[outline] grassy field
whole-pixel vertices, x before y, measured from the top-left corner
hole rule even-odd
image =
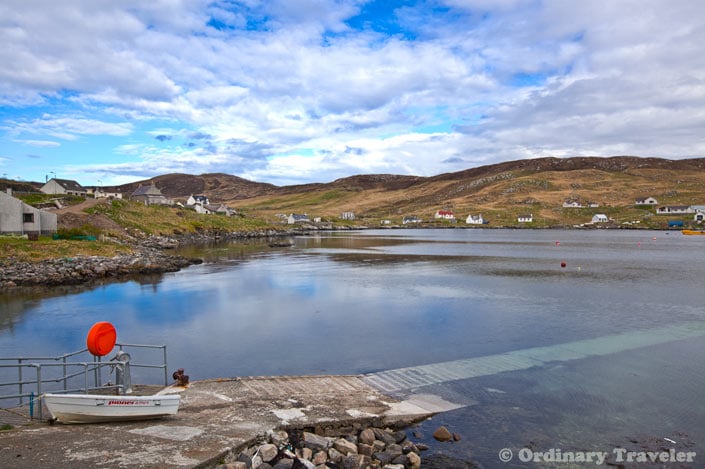
[[[57,240],[47,237],[41,237],[36,242],[17,237],[0,237],[0,258],[6,259],[10,258],[16,261],[33,262],[55,258],[69,258],[81,256],[90,256],[113,257],[119,254],[126,254],[132,252],[131,247],[110,242],[67,240]]]

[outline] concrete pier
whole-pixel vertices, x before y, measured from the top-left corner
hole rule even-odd
[[[181,390],[181,405],[177,416],[148,421],[99,424],[67,425],[28,421],[11,430],[0,432],[0,467],[27,468],[67,468],[124,467],[137,468],[212,468],[233,453],[265,436],[269,431],[282,428],[331,428],[369,425],[384,426],[401,426],[459,406],[431,394],[411,395],[401,401],[384,394],[364,381],[362,376],[346,376],[255,377],[198,381]]]

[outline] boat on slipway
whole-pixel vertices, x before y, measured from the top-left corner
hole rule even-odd
[[[699,230],[683,229],[685,230],[681,230],[682,234],[687,235],[705,235],[705,230]]]
[[[57,394],[47,393],[41,397],[51,416],[51,420],[66,424],[85,423],[154,419],[177,414],[181,397],[177,394],[159,394],[147,396],[113,395],[85,394]]]

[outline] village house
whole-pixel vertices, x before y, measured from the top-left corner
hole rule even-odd
[[[293,213],[289,215],[287,219],[287,223],[290,224],[303,223],[310,222],[310,220],[307,214],[295,214]]]
[[[533,215],[531,214],[523,214],[518,216],[517,221],[520,223],[529,223],[533,222]]]
[[[221,214],[229,217],[235,215],[236,211],[227,206],[223,204],[221,204],[217,206],[212,205],[208,205],[211,210],[211,211],[217,214]]]
[[[656,209],[656,214],[688,214],[695,213],[695,210],[688,206],[661,206]]]
[[[168,198],[153,184],[143,186],[141,185],[134,191],[130,197],[130,199],[144,203],[146,205],[173,205],[174,201]]]
[[[421,223],[422,221],[423,220],[414,215],[410,216],[406,216],[402,218],[402,224],[406,225],[407,224],[417,223]]]
[[[49,194],[53,194],[72,195],[84,197],[87,195],[87,190],[76,181],[72,180],[52,178],[48,181],[39,189],[42,193]]]
[[[123,199],[123,194],[115,187],[87,187],[87,195],[92,195],[96,199],[102,198],[117,199]]]
[[[604,214],[594,214],[592,218],[592,223],[604,223],[609,222],[609,218]]]
[[[355,216],[354,212],[350,211],[345,211],[347,212],[342,212],[342,213],[340,218],[343,220],[351,220],[349,221],[355,220]]]
[[[471,214],[467,216],[466,223],[467,224],[481,225],[485,222],[484,221],[481,214],[475,216]]]
[[[57,231],[57,215],[31,206],[12,196],[12,191],[8,187],[7,192],[0,192],[0,233],[7,234],[13,234],[34,236],[43,235],[51,235]]]
[[[566,199],[563,204],[563,208],[582,208],[584,207],[580,201],[576,199]]]
[[[448,210],[438,210],[434,215],[435,220],[436,219],[440,219],[453,220],[455,219],[454,213],[452,211]]]
[[[639,206],[643,206],[645,205],[649,206],[654,205],[658,205],[658,204],[657,200],[653,197],[649,196],[650,197],[637,198],[635,202],[635,205]]]
[[[188,198],[186,202],[186,206],[201,205],[209,205],[210,203],[208,199],[205,195],[195,195],[191,194],[189,198]]]

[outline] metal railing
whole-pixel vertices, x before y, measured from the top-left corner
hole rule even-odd
[[[16,368],[16,374],[8,381],[0,381],[0,409],[5,401],[12,400],[10,406],[25,406],[25,400],[29,401],[31,418],[35,396],[39,397],[42,393],[47,391],[60,393],[79,392],[87,393],[92,390],[114,389],[123,394],[126,390],[123,383],[112,384],[109,380],[107,384],[102,383],[102,370],[107,367],[110,372],[117,370],[124,374],[127,367],[149,369],[162,369],[164,386],[168,385],[166,345],[121,344],[117,343],[118,355],[109,361],[102,361],[100,357],[93,356],[85,349],[54,357],[24,357],[0,358],[0,378],[5,379],[13,374],[11,370]],[[144,349],[161,350],[161,363],[136,363],[130,361],[126,362],[115,359],[127,350]],[[43,418],[41,402],[38,407],[39,419]],[[90,355],[87,360],[75,360],[81,355]],[[43,370],[50,370],[44,375]],[[81,376],[83,383],[78,383]],[[8,388],[13,390],[6,394]],[[51,372],[59,369],[59,373]]]

